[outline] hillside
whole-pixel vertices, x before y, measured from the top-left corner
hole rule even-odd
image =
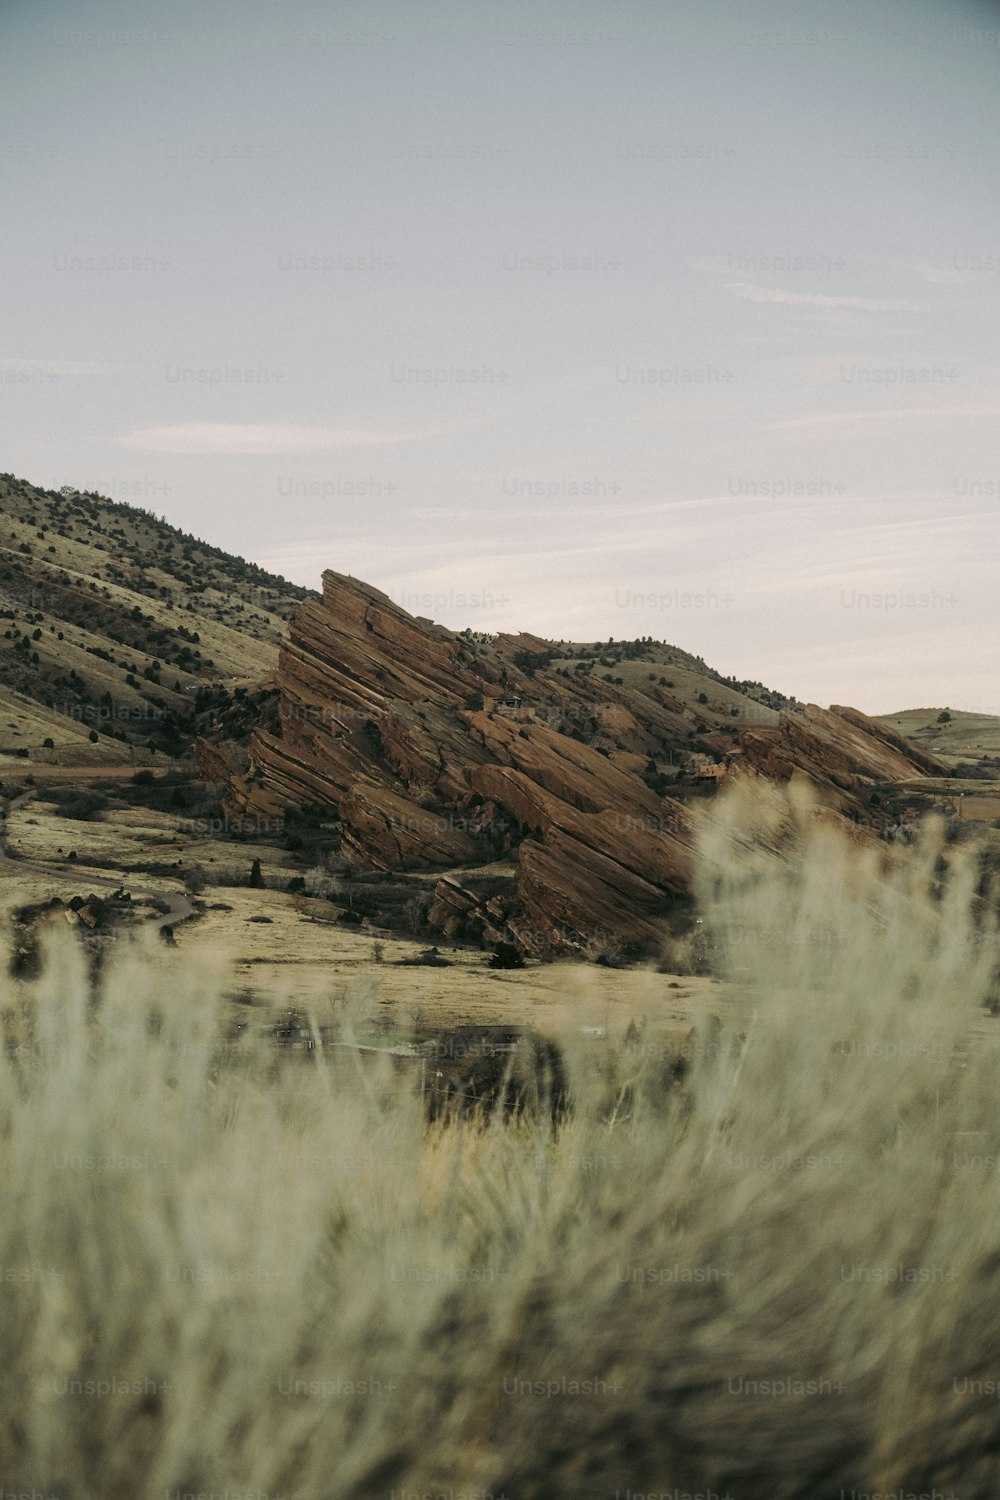
[[[661,939],[665,924],[685,914],[691,892],[689,801],[713,793],[724,777],[809,778],[831,813],[878,831],[888,823],[876,787],[944,773],[943,764],[851,708],[770,707],[682,653],[654,641],[558,644],[530,635],[457,633],[405,612],[376,588],[327,570],[322,601],[309,601],[294,615],[278,664],[279,722],[253,732],[248,745],[226,742],[223,724],[195,747],[204,776],[230,785],[227,807],[240,818],[271,820],[310,807],[334,809],[340,820],[340,853],[356,870],[442,870],[428,918],[449,935],[516,943],[529,951],[577,952],[611,938],[641,952]],[[495,868],[500,861],[509,879],[486,892],[470,889],[463,872]]]
[[[877,717],[879,722],[893,729],[950,766],[965,768],[965,774],[981,779],[1000,778],[1000,716],[941,707],[904,710]]]
[[[314,819],[331,854],[350,877],[406,872],[420,879],[419,919],[452,939],[515,946],[530,953],[650,952],[691,917],[691,804],[712,797],[725,778],[809,779],[831,815],[883,835],[900,816],[899,790],[917,802],[949,765],[895,729],[849,709],[807,706],[761,684],[726,678],[695,656],[647,636],[628,641],[552,642],[529,633],[457,632],[408,613],[371,585],[329,570],[320,597],[185,534],[145,510],[76,491],[51,492],[2,475],[0,757],[28,773],[87,774],[86,767],[196,757],[201,780],[243,831],[282,830],[291,819]]]
[[[131,747],[156,747],[169,757],[186,753],[198,733],[214,724],[216,734],[243,741],[261,724],[277,728],[277,700],[272,681],[290,616],[316,594],[179,530],[147,510],[89,492],[45,490],[5,473],[0,482],[0,754],[22,753],[67,765],[132,760]],[[680,649],[654,641],[552,644],[527,635],[508,639],[532,671],[530,656],[559,655],[560,672],[619,690],[584,693],[584,701],[607,696],[626,700],[652,677],[662,689],[656,743],[675,767],[694,749],[704,758],[719,758],[732,742],[737,726],[776,723],[777,712],[795,701],[756,683],[736,683]],[[584,722],[579,731],[589,740],[594,731]],[[40,755],[49,739],[52,754]]]
[[[240,683],[264,682],[274,670],[288,617],[310,592],[182,532],[148,511],[90,493],[45,491],[5,473],[0,480],[0,752],[36,751],[49,739],[62,762],[127,760],[130,746],[155,746],[172,755],[189,747],[200,714],[219,701],[218,684],[230,692]]]

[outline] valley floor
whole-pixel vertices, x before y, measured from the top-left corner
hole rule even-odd
[[[130,892],[135,921],[171,928],[175,944],[158,947],[155,960],[168,971],[176,951],[195,959],[205,973],[225,970],[232,1026],[271,1025],[290,1010],[312,1016],[321,1028],[339,1019],[346,1006],[356,1033],[444,1031],[466,1024],[520,1024],[545,1029],[588,1028],[590,1036],[620,1036],[634,1019],[662,1044],[678,1045],[700,1016],[729,1013],[734,1003],[714,978],[657,973],[653,967],[608,968],[593,964],[529,962],[523,970],[490,970],[485,952],[435,939],[407,939],[366,921],[358,927],[342,926],[332,901],[282,889],[298,867],[292,855],[272,842],[231,841],[195,825],[197,820],[136,807],[116,807],[85,820],[66,816],[45,797],[50,787],[132,779],[135,768],[18,766],[18,788],[31,776],[36,784],[8,799],[0,841],[0,920],[25,906],[95,894],[105,899],[120,888]],[[260,860],[265,889],[249,888],[245,877],[254,859]],[[433,941],[445,962],[435,967],[417,962]],[[197,894],[189,899],[184,882],[196,868],[203,875]]]

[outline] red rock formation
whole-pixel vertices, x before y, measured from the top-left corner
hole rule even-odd
[[[515,938],[532,951],[577,951],[596,937],[655,946],[672,907],[686,900],[690,885],[690,840],[685,806],[654,791],[645,778],[648,758],[690,736],[700,714],[655,684],[628,693],[593,680],[591,674],[550,671],[551,644],[527,634],[477,640],[410,616],[382,593],[354,579],[327,572],[322,603],[312,600],[292,619],[278,669],[280,733],[254,733],[245,770],[218,748],[201,744],[197,755],[207,775],[228,775],[232,809],[271,817],[282,808],[321,802],[339,808],[343,852],[353,864],[383,869],[474,868],[501,857],[516,859],[518,896],[513,908],[499,896],[484,902],[451,875],[442,876],[431,903],[429,918],[445,932],[477,932],[491,942]],[[851,809],[866,779],[910,777],[932,767],[931,759],[851,709],[809,709],[741,735],[741,766],[777,779],[805,773]],[[488,713],[483,700],[503,705]]]
[[[863,797],[875,782],[904,779],[925,774],[947,775],[946,768],[934,758],[854,709],[841,707],[824,710],[811,704],[795,712],[782,713],[777,726],[745,730],[740,737],[740,771],[752,770],[778,781],[788,781],[793,775],[806,776],[827,797],[831,805],[851,817],[876,824],[878,820],[866,808]]]

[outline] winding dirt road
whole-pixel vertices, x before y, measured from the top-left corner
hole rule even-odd
[[[167,905],[168,912],[150,919],[150,924],[158,930],[186,921],[194,915],[195,909],[185,892],[137,884],[126,876],[119,879],[102,873],[88,871],[85,865],[80,870],[80,883],[92,888],[105,887],[113,891],[127,887],[133,896],[138,895]],[[11,799],[0,798],[0,878],[16,879],[18,873],[50,876],[64,883],[69,872],[67,865],[23,859],[12,855],[6,844],[6,824],[9,813],[27,804],[37,796],[37,789],[31,789]]]

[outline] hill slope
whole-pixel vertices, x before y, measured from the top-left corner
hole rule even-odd
[[[76,750],[90,760],[122,758],[122,745],[154,744],[173,754],[188,746],[196,727],[195,712],[219,697],[205,692],[210,685],[263,680],[274,671],[288,616],[310,592],[193,538],[147,511],[91,494],[42,490],[8,474],[0,476],[0,751],[39,747],[47,738],[67,756]],[[89,742],[92,731],[101,736],[98,754]]]
[[[725,678],[697,657],[651,638],[558,644],[528,633],[460,633],[407,613],[377,589],[335,571],[324,574],[322,598],[180,532],[149,512],[91,494],[42,490],[0,475],[0,613],[0,753],[82,764],[128,759],[138,745],[177,756],[195,747],[204,777],[227,787],[227,808],[263,820],[314,806],[334,812],[341,853],[356,870],[438,872],[426,915],[448,934],[517,944],[532,951],[581,951],[597,939],[648,950],[690,901],[690,800],[713,795],[722,776],[808,777],[832,812],[877,830],[883,822],[877,785],[942,774],[941,762],[855,710],[805,707],[758,683]]]

